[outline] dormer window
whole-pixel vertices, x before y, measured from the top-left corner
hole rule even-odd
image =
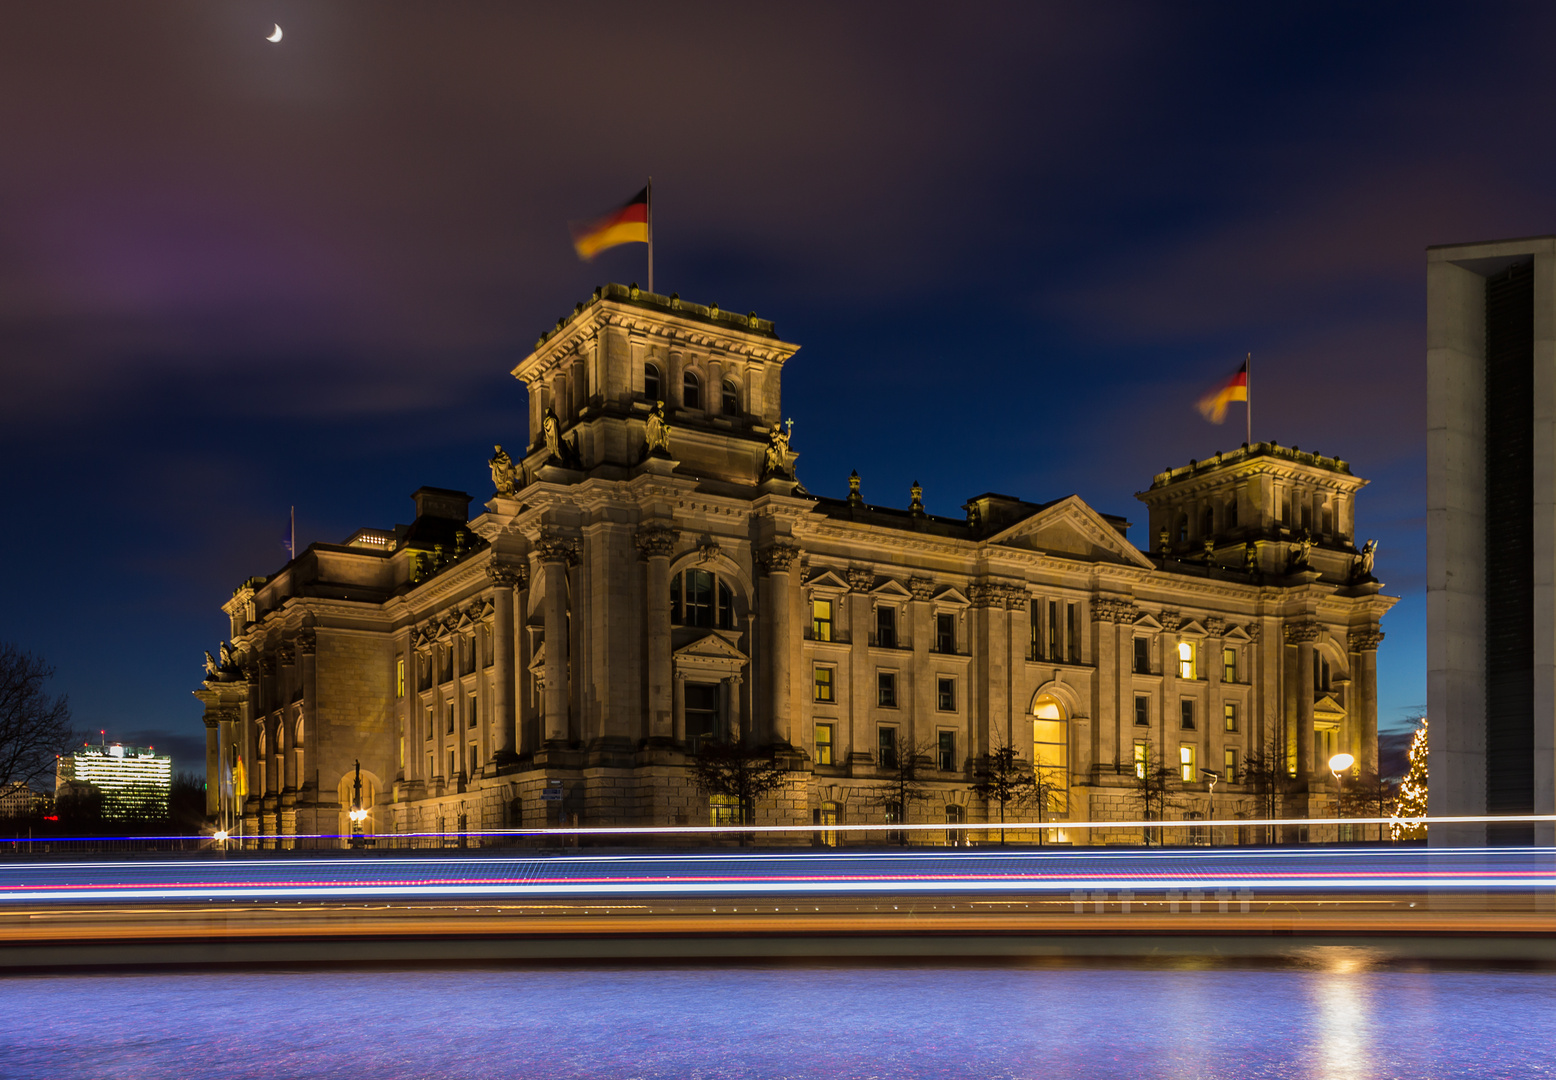
[[[652,402],[663,399],[663,390],[661,377],[659,369],[655,364],[646,362],[644,366],[644,391],[646,399]]]
[[[702,390],[700,378],[695,372],[689,370],[684,373],[683,380],[683,393],[682,404],[685,409],[702,409]]]
[[[733,379],[724,379],[722,386],[722,412],[726,415],[737,415],[740,411],[740,403],[738,389]]]

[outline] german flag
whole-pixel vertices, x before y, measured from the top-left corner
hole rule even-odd
[[[1248,401],[1248,364],[1246,361],[1226,383],[1202,397],[1198,403],[1198,408],[1206,418],[1213,423],[1219,424],[1224,421],[1228,405],[1234,401]]]
[[[570,227],[575,248],[580,258],[588,262],[600,251],[622,244],[649,241],[648,215],[649,211],[649,189],[646,187],[621,207],[592,221],[584,223],[572,223]]]

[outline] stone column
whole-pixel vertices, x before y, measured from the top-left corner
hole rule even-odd
[[[1353,751],[1363,774],[1376,775],[1378,768],[1377,712],[1377,649],[1384,637],[1380,630],[1369,628],[1350,631],[1348,645],[1355,659],[1352,676],[1352,686],[1355,691],[1353,709],[1353,728],[1356,744]]]
[[[545,702],[544,741],[550,744],[565,744],[569,736],[569,709],[570,693],[568,673],[569,639],[567,591],[567,567],[575,556],[572,544],[564,539],[544,538],[535,546],[542,566],[545,593],[543,613],[545,634],[544,695]]]
[[[637,531],[636,544],[647,565],[646,629],[647,641],[648,733],[650,739],[671,740],[675,738],[671,679],[672,651],[669,565],[680,533],[674,528],[656,525],[645,525]]]
[[[487,567],[487,575],[494,589],[493,638],[495,679],[492,719],[498,738],[493,763],[499,766],[517,761],[515,641],[515,591],[524,582],[525,568],[521,565],[492,562]]]
[[[221,777],[219,720],[208,708],[203,718],[206,731],[206,816],[215,818],[220,811]]]
[[[1121,629],[1133,620],[1133,609],[1127,600],[1103,597],[1091,603],[1091,621],[1094,629],[1096,682],[1098,707],[1089,748],[1090,781],[1100,772],[1114,771],[1118,763],[1118,749],[1124,739],[1122,727],[1133,722],[1133,698],[1126,690],[1131,684],[1123,675],[1132,664],[1132,649],[1123,643]]]
[[[686,676],[683,671],[675,671],[673,679],[673,724],[672,737],[678,741],[685,742],[686,738],[685,707],[685,686]]]
[[[1294,681],[1296,704],[1297,738],[1296,742],[1297,778],[1304,783],[1311,781],[1316,767],[1314,760],[1314,707],[1313,670],[1314,644],[1320,631],[1317,623],[1301,623],[1287,626],[1285,630],[1287,642],[1296,645],[1296,669]]]
[[[742,675],[734,674],[727,679],[729,708],[728,725],[733,736],[744,738],[741,728],[742,720],[741,698],[742,690]]]
[[[765,632],[763,636],[771,659],[772,678],[770,689],[771,739],[778,746],[792,745],[791,732],[791,686],[790,657],[795,632],[791,615],[790,577],[801,554],[800,548],[790,543],[778,542],[757,553],[758,565],[766,572],[769,584],[768,601],[764,615]]]
[[[290,747],[294,770],[299,771],[295,785],[299,792],[304,789],[309,778],[308,762],[318,763],[317,752],[322,743],[317,726],[317,629],[313,626],[305,626],[299,634],[297,643],[302,695],[303,738],[301,744],[295,743],[296,729],[295,724],[287,741]],[[298,769],[296,751],[300,746],[303,751],[300,770]],[[313,799],[319,798],[316,790]]]

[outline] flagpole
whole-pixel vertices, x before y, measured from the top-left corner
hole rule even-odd
[[[652,193],[652,178],[649,177],[647,187],[647,205],[646,209],[647,229],[648,264],[648,289],[649,293],[654,293],[653,226]]]
[[[1245,360],[1245,411],[1247,426],[1247,440],[1250,450],[1253,445],[1251,434],[1251,352],[1249,352]]]

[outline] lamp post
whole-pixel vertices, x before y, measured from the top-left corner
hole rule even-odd
[[[350,845],[353,850],[360,849],[363,845],[362,824],[368,814],[361,804],[361,790],[360,763],[358,759],[354,764],[355,770],[353,804],[348,816],[351,822],[351,836]]]
[[[1215,821],[1216,813],[1214,801],[1214,787],[1223,778],[1219,771],[1208,769],[1201,769],[1201,774],[1208,780],[1209,794],[1209,814],[1210,820]],[[1214,825],[1210,829],[1210,838],[1211,846],[1215,846]]]
[[[1353,766],[1355,759],[1350,753],[1337,753],[1329,759],[1328,764],[1330,770],[1336,781],[1337,786],[1336,805],[1336,817],[1341,816],[1341,796],[1343,792],[1343,784],[1342,773]]]

